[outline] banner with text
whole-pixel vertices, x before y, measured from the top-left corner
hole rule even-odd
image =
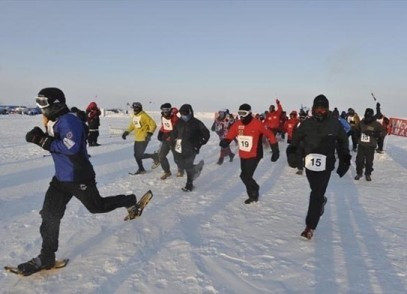
[[[407,137],[407,121],[406,119],[390,118],[390,134]]]

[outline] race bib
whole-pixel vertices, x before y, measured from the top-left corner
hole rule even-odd
[[[169,119],[167,119],[163,117],[162,119],[162,123],[163,129],[167,131],[171,131],[173,130],[173,126],[171,120]]]
[[[308,154],[305,158],[305,168],[309,169],[308,170],[320,172],[321,171],[325,171],[326,169],[326,155],[314,153],[310,153],[312,154]]]
[[[133,119],[133,121],[135,128],[141,128],[141,124],[140,120],[141,121],[140,117],[136,116],[134,116]]]
[[[179,153],[182,153],[182,139],[177,139],[176,142],[175,147],[175,151]]]
[[[361,136],[361,142],[368,143],[370,142],[370,136],[366,135],[368,134],[362,133]]]
[[[241,151],[250,152],[251,148],[252,150],[253,142],[253,137],[251,136],[244,136],[240,135],[239,137],[238,135],[238,140],[239,148]]]

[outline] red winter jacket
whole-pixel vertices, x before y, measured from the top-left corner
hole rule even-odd
[[[262,135],[266,136],[272,144],[278,143],[273,133],[265,127],[261,121],[255,118],[254,117],[248,125],[244,125],[241,120],[237,120],[231,127],[225,139],[232,141],[237,137],[239,146],[239,156],[244,159],[254,158],[258,156],[262,157],[262,153],[260,155],[259,152],[262,152],[262,142],[261,139]]]
[[[288,136],[288,140],[292,140],[292,137],[295,130],[299,121],[297,118],[291,118],[286,121],[285,120],[284,127],[284,132],[286,132]]]
[[[266,116],[264,121],[264,125],[270,130],[278,130],[280,125],[280,120],[281,114],[283,110],[281,104],[279,103],[277,103],[277,110],[276,110],[272,112],[268,112]]]
[[[161,141],[169,141],[170,139],[170,135],[173,130],[179,119],[177,115],[178,111],[175,107],[171,109],[171,114],[169,119],[168,119],[163,116],[161,116],[161,126],[158,135],[158,140]]]

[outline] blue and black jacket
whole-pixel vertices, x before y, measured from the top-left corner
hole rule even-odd
[[[86,147],[87,143],[86,140],[87,136],[85,128],[84,122],[72,113],[67,113],[58,117],[51,127],[52,129],[48,129],[48,135],[55,137],[50,146],[50,151],[53,158],[56,172],[55,177],[62,182],[87,183],[95,182],[95,173],[92,165],[90,162]]]

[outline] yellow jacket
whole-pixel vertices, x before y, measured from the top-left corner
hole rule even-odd
[[[126,131],[130,133],[134,130],[134,135],[135,141],[145,141],[146,139],[147,133],[154,133],[155,130],[157,126],[155,122],[148,114],[143,111],[141,111],[137,114],[132,113],[131,116],[131,120],[128,127]]]

